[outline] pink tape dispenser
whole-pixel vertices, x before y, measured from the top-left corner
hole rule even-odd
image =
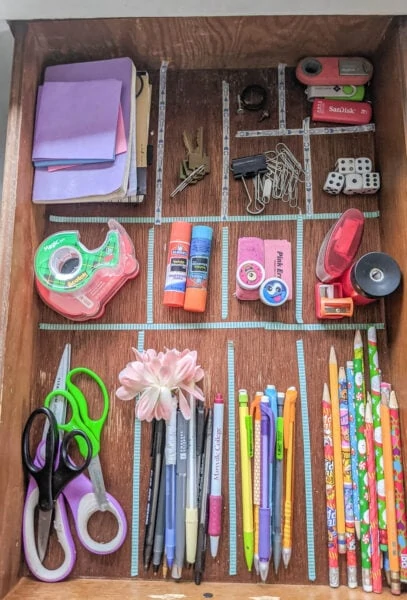
[[[108,223],[109,230],[103,244],[94,250],[90,250],[81,243],[79,231],[65,231],[56,233],[44,240],[37,250],[34,261],[35,279],[38,292],[43,301],[55,311],[72,320],[81,321],[98,318],[103,314],[107,303],[128,280],[137,277],[139,270],[139,264],[135,256],[134,246],[126,231],[117,221],[110,219]]]

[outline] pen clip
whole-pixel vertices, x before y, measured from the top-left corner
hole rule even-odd
[[[248,455],[251,459],[252,458],[254,453],[253,444],[253,424],[251,415],[247,415],[245,416],[246,438],[246,442],[248,451]]]
[[[284,421],[283,417],[277,417],[276,424],[276,460],[283,460],[284,444]]]
[[[289,388],[286,393],[283,416],[284,422],[284,431],[283,435],[284,441],[284,447],[287,449],[289,441],[289,429],[291,424],[295,422],[295,411],[297,395],[297,390],[294,388]]]
[[[267,420],[269,425],[268,446],[269,446],[268,451],[269,456],[268,460],[270,463],[273,462],[274,454],[274,449],[275,427],[274,416],[272,411],[268,403],[262,402],[260,406],[261,413],[263,418]]]

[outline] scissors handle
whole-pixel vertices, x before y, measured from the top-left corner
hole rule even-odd
[[[53,489],[53,478],[54,464],[58,449],[59,440],[57,423],[54,415],[51,410],[45,407],[40,407],[32,412],[27,421],[24,428],[22,438],[22,452],[23,466],[32,476],[35,480],[37,484],[39,492],[39,499],[38,504],[42,511],[46,511],[51,510],[54,502]],[[30,435],[32,426],[35,420],[40,415],[44,415],[49,424],[49,428],[47,434],[45,444],[45,455],[43,459],[37,451],[34,461],[30,453]]]
[[[82,474],[66,486],[63,493],[70,507],[78,536],[83,546],[92,553],[101,555],[113,553],[121,547],[126,537],[127,531],[127,523],[125,514],[120,504],[113,496],[108,493],[106,495],[108,502],[106,512],[110,512],[117,521],[117,530],[111,540],[104,542],[99,542],[92,538],[88,530],[88,523],[93,514],[101,510],[93,490],[93,484],[86,475]]]
[[[56,499],[64,488],[76,477],[80,475],[84,470],[88,468],[92,458],[92,445],[86,433],[80,430],[73,430],[63,437],[61,445],[58,465],[54,473],[53,486],[53,491],[54,499]],[[87,451],[84,462],[77,466],[69,457],[69,447],[72,440],[75,439],[79,443],[78,437],[86,445]]]

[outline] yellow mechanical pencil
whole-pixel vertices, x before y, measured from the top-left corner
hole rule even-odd
[[[250,460],[252,440],[251,423],[251,419],[248,408],[248,396],[247,391],[242,389],[239,393],[238,399],[239,403],[240,446],[241,466],[242,494],[243,526],[243,532],[245,559],[249,571],[251,571],[254,554],[254,537],[253,514],[252,485],[251,464]]]
[[[287,391],[285,400],[283,417],[284,421],[284,445],[287,453],[286,466],[284,512],[283,540],[282,545],[282,558],[285,568],[287,568],[291,557],[292,549],[292,518],[293,496],[294,470],[295,421],[297,391],[295,387],[290,387]]]

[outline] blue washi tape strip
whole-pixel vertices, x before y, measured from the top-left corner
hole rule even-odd
[[[304,174],[305,172],[305,192],[306,214],[313,214],[313,193],[312,170],[311,156],[310,139],[310,119],[308,116],[303,122],[304,131],[303,140]]]
[[[222,81],[222,107],[223,149],[222,179],[221,220],[225,222],[228,218],[229,202],[229,187],[230,155],[230,100],[229,85],[226,81]]]
[[[271,137],[300,136],[304,135],[304,128],[292,128],[288,129],[280,128],[281,129],[263,130],[240,130],[237,132],[235,137],[240,138],[263,137]],[[310,135],[334,135],[343,134],[366,133],[375,131],[375,123],[371,123],[366,125],[354,126],[326,127],[311,128],[309,132]]]
[[[303,441],[304,461],[305,497],[306,519],[307,542],[308,562],[308,574],[309,580],[314,581],[316,577],[315,548],[314,535],[313,489],[312,476],[310,436],[308,406],[307,388],[303,340],[296,341],[301,404]]]
[[[304,220],[334,220],[339,218],[344,213],[338,213],[315,213],[306,215],[292,214],[252,215],[234,215],[227,218],[228,222],[254,222],[259,221],[268,222],[277,221],[275,222],[295,221],[300,218]],[[122,224],[154,224],[154,218],[146,217],[86,217],[66,216],[50,215],[49,221],[57,223],[65,223],[102,224],[107,223],[109,219],[113,218]],[[224,221],[221,216],[191,216],[186,219],[192,223],[218,223]],[[371,218],[378,218],[380,215],[380,211],[365,211],[363,214],[366,219]],[[179,217],[163,217],[160,223],[167,224],[179,221]]]
[[[296,257],[296,287],[295,310],[296,320],[299,325],[303,323],[302,309],[303,303],[303,221],[302,214],[300,214],[297,223]]]
[[[237,521],[236,498],[236,440],[235,389],[235,358],[234,345],[233,341],[228,341],[227,346],[228,382],[228,466],[229,473],[228,475],[229,487],[229,575],[237,575]]]
[[[164,166],[164,146],[165,130],[166,108],[166,81],[167,77],[168,61],[162,61],[160,69],[159,88],[159,105],[158,122],[157,145],[156,175],[155,186],[155,224],[160,225],[162,217],[162,195]]]
[[[286,130],[286,96],[285,75],[285,71],[286,65],[282,63],[279,63],[278,68],[278,98],[279,108],[278,106],[279,114],[279,124],[280,130]]]
[[[154,227],[149,229],[148,236],[148,248],[147,271],[147,323],[149,324],[153,323],[153,316],[154,306],[153,301],[154,279]]]
[[[74,323],[39,323],[39,329],[45,331],[148,331],[208,330],[224,329],[264,329],[267,331],[354,331],[358,329],[365,330],[373,326],[377,329],[383,330],[385,326],[384,322],[378,323],[309,323],[297,324],[276,322],[222,321],[220,322],[171,323]]]
[[[228,316],[228,297],[229,293],[228,291],[229,259],[229,232],[228,227],[223,227],[222,230],[222,290],[221,313],[222,319],[226,319]]]
[[[131,555],[131,576],[134,577],[139,575],[139,556],[140,512],[140,475],[141,453],[141,424],[140,420],[135,418],[134,435],[133,464],[133,496],[132,519],[132,532]],[[138,342],[137,347],[140,352],[144,349],[144,330],[138,333]]]

